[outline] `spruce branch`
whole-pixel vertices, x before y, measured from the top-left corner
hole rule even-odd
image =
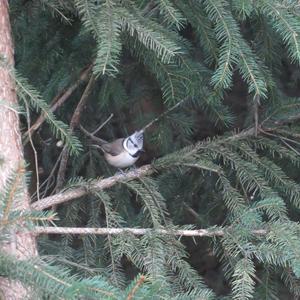
[[[176,9],[171,1],[167,0],[156,0],[157,5],[157,9],[159,10],[160,15],[162,15],[164,23],[168,25],[170,27],[176,27],[178,31],[183,28],[184,24],[186,23],[186,19],[185,19],[180,11]]]
[[[120,182],[128,181],[143,177],[148,176],[156,172],[160,167],[164,168],[164,157],[156,161],[154,165],[145,165],[136,170],[127,172],[127,173],[115,175],[108,178],[96,180],[92,181],[89,185],[88,188],[83,186],[81,187],[76,187],[42,199],[38,202],[36,202],[31,205],[32,209],[40,210],[48,208],[54,205],[59,204],[70,201],[70,200],[81,197],[88,194],[90,191],[94,191],[106,189],[111,187],[116,184]],[[219,143],[224,143],[255,136],[256,130],[256,125],[246,130],[244,130],[231,136],[219,140]],[[207,148],[213,141],[205,141],[197,144],[189,151],[189,155],[192,155],[201,149]],[[267,129],[263,128],[259,125],[257,129],[258,131],[258,136],[261,132],[264,134],[269,131],[274,131],[278,126],[274,121],[273,126],[270,125]],[[172,166],[172,161],[168,163]],[[298,120],[296,117],[292,120]]]
[[[132,37],[136,36],[139,41],[149,50],[154,51],[155,55],[164,63],[170,63],[175,57],[183,52],[180,45],[172,40],[169,36],[170,36],[170,31],[165,31],[163,27],[157,23],[149,19],[145,19],[136,7],[132,3],[131,5],[127,5],[125,9],[120,11],[121,22],[122,30],[127,31]]]
[[[130,180],[141,177],[153,174],[156,170],[150,165],[145,165],[140,168],[136,170],[130,171],[124,174],[119,174],[105,179],[95,180],[90,184],[88,189],[85,187],[79,187],[75,188],[44,198],[39,201],[32,204],[32,209],[40,210],[48,208],[54,205],[60,204],[83,196],[89,193],[90,190],[102,190],[110,187],[114,185],[119,182],[126,180]]]
[[[60,204],[85,195],[94,190],[101,190],[106,189],[111,187],[117,183],[121,182],[128,181],[138,178],[151,175],[157,171],[156,167],[150,165],[145,165],[135,170],[122,174],[115,175],[105,179],[95,180],[90,183],[88,187],[78,187],[47,197],[36,202],[31,205],[32,209],[40,210],[48,208],[54,205]],[[249,128],[251,129],[246,130],[224,139],[223,141],[231,141],[243,138],[254,135],[254,128]],[[211,143],[209,142],[201,143],[195,147],[191,150],[191,154],[195,152],[200,148],[203,148]]]
[[[205,14],[199,1],[176,1],[176,5],[183,13],[193,27],[206,56],[206,61],[210,63],[214,61],[215,63],[218,59],[218,55],[216,50],[217,48],[217,44],[215,35],[213,31],[213,27],[211,22],[207,19]]]
[[[267,90],[265,79],[256,57],[254,53],[248,44],[243,38],[238,25],[228,8],[227,2],[221,1],[216,1],[206,0],[204,3],[204,8],[211,20],[216,23],[215,32],[218,42],[222,44],[220,48],[218,67],[211,80],[214,86],[220,88],[228,88],[232,83],[232,78],[234,67],[237,66],[244,80],[248,85],[248,92],[258,95],[262,98],[266,98]]]
[[[246,257],[238,261],[235,267],[234,273],[233,276],[233,281],[232,285],[233,297],[234,300],[243,299],[252,299],[253,297],[255,283],[254,279],[255,275],[255,266],[253,262],[250,258]]]
[[[3,202],[2,212],[1,213],[2,217],[0,223],[2,225],[7,223],[9,216],[13,206],[13,203],[16,199],[17,193],[20,186],[21,181],[24,174],[24,167],[21,162],[20,162],[14,175],[13,173],[10,178],[8,184],[9,184],[8,189],[5,194],[5,190],[1,192],[3,193],[4,191],[4,196],[6,193],[6,197]]]
[[[128,295],[126,299],[127,300],[132,300],[134,297],[134,295],[140,286],[145,282],[146,278],[144,275],[141,275],[137,282],[133,288]]]
[[[261,11],[267,18],[271,20],[270,24],[273,28],[279,35],[286,46],[288,54],[293,62],[300,63],[300,48],[299,33],[300,29],[299,22],[298,18],[293,15],[289,10],[280,8],[276,2],[263,0],[259,2],[258,6]]]
[[[20,260],[16,261],[14,257],[0,253],[0,260],[1,274],[8,276],[37,289],[41,289],[47,298],[58,299],[78,299],[82,298],[95,299],[119,299],[117,289],[113,288],[101,277],[95,277],[91,279],[81,279],[76,276],[72,275],[69,269],[60,266],[56,266],[50,259],[50,263],[39,258],[33,258],[25,260]]]
[[[48,105],[39,92],[32,86],[28,83],[27,79],[23,78],[19,75],[14,77],[16,84],[17,89],[17,93],[20,98],[23,102],[27,102],[30,106],[32,108],[37,111],[41,111],[44,115],[47,121],[54,136],[62,140],[64,144],[68,147],[72,155],[77,155],[81,151],[82,147],[78,139],[70,133],[70,131],[67,125],[61,121],[56,119],[56,117],[53,113]]]

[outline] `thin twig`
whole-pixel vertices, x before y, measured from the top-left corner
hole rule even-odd
[[[16,114],[17,115],[18,115],[22,112],[18,112],[17,110],[10,106],[6,104],[4,104],[0,102],[0,106],[2,106],[9,110],[10,110]]]
[[[282,120],[278,120],[274,122],[277,125],[284,125],[288,124],[292,122],[294,122],[300,119],[300,114],[298,114],[296,115],[287,117],[286,119]],[[282,106],[271,113],[266,119],[261,122],[261,126],[262,126],[274,116],[281,110],[282,110]],[[286,108],[299,107],[299,103],[295,104],[293,104],[285,105],[284,108]]]
[[[271,131],[276,132],[276,130],[273,130],[269,128],[267,129],[260,129],[261,132],[267,135],[281,139],[283,139],[287,141],[291,142],[295,144],[300,145],[300,142],[297,141],[283,136],[278,134],[273,134],[267,131]]]
[[[28,104],[25,100],[26,114],[27,124],[28,132],[28,136],[30,143],[31,146],[34,153],[35,168],[36,178],[36,190],[37,200],[40,200],[40,188],[39,173],[38,156],[33,142],[32,137],[30,130],[31,119],[30,118],[30,113]]]
[[[170,108],[168,109],[157,117],[158,118],[153,119],[151,122],[144,126],[141,130],[144,131],[155,123],[157,122],[170,112],[179,106],[185,101],[189,98],[187,97],[183,99]]]
[[[80,122],[80,117],[84,107],[87,102],[88,98],[90,94],[95,81],[95,79],[93,75],[92,74],[87,85],[84,91],[76,108],[71,119],[70,124],[70,128],[72,131],[77,127]]]
[[[156,3],[153,1],[148,1],[148,3],[145,7],[142,12],[142,15],[145,17],[150,14],[151,11],[157,7]]]
[[[256,94],[254,97],[254,115],[255,137],[257,137],[258,133],[259,121],[259,117],[258,108],[260,103],[260,99],[259,95]]]
[[[143,275],[142,274],[132,290],[130,292],[128,295],[129,296],[125,299],[128,300],[132,300],[134,296],[134,295],[138,289],[145,281],[146,277]]]
[[[60,11],[56,6],[55,8],[55,4],[53,5],[52,5],[49,3],[45,2],[45,5],[49,5],[48,6],[59,14],[64,21],[65,19],[66,23],[68,23],[70,25],[72,24],[71,19],[70,19],[66,16],[64,15],[62,11]]]
[[[113,112],[107,119],[107,120],[100,125],[96,130],[91,133],[93,135],[94,135],[104,127],[110,120],[114,115],[113,116]]]
[[[296,141],[296,140],[285,137],[281,135],[279,135],[277,136],[281,138],[279,139],[283,139],[290,142],[294,144],[298,144],[296,145],[300,146],[300,142]]]
[[[144,131],[155,123],[157,122],[167,114],[182,104],[188,98],[184,98],[173,106],[164,112],[154,119],[149,123],[144,126],[141,130]],[[96,130],[91,133],[89,132],[84,128],[80,124],[80,128],[83,132],[85,134],[90,137],[90,138],[96,142],[100,143],[104,140],[99,139],[94,135],[107,124],[113,116],[113,114],[111,114],[106,121],[99,126]]]
[[[196,237],[194,236],[203,237],[207,237],[224,236],[228,229],[200,229],[190,230],[186,229],[180,230],[164,229],[142,228],[92,228],[70,227],[46,227],[38,226],[33,229],[35,234],[57,234],[88,235],[120,235],[126,233],[130,233],[137,236],[142,235],[151,234],[149,233],[158,234],[180,236],[185,236]],[[252,233],[256,235],[264,235],[269,232],[265,229],[252,230]]]
[[[277,129],[276,129],[272,131],[276,132],[280,133],[278,134],[290,136],[297,139],[300,139],[300,134],[295,133],[290,131],[291,130]]]
[[[100,144],[105,140],[103,140],[95,136],[91,133],[86,130],[81,124],[80,127],[79,125],[81,131],[92,140],[97,143]]]
[[[52,179],[57,168],[58,167],[62,156],[62,152],[61,152],[51,171],[47,179],[41,184],[40,188],[44,187],[45,183],[46,185],[46,186],[42,193],[43,193],[43,197],[45,196],[48,190],[52,184],[50,180]]]
[[[105,126],[110,120],[113,116],[113,114],[111,114],[98,128],[91,133],[86,130],[82,125],[79,126],[82,132],[92,140],[97,143],[99,144],[103,143],[104,140],[101,139],[95,136],[95,134]]]
[[[50,107],[50,111],[53,112],[63,104],[71,95],[81,83],[87,79],[92,69],[92,64],[85,68],[83,69],[77,81],[70,86],[67,90],[55,97],[54,98],[52,102],[54,102],[52,106]],[[43,114],[42,114],[25,134],[25,137],[28,136],[29,132],[32,134],[41,126],[46,119],[45,115]]]
[[[300,143],[296,141],[285,137],[280,135],[273,134],[264,130],[261,129],[261,132],[269,136],[271,136],[277,138],[283,143],[296,154],[300,156],[300,154],[295,148],[290,145],[287,141],[300,145]]]
[[[293,147],[282,138],[280,136],[280,139],[282,142],[283,143],[289,148],[296,154],[299,156],[300,156],[300,153]]]
[[[188,206],[186,202],[183,202],[183,205],[188,212],[196,219],[199,219],[200,217],[199,215],[194,209],[189,206]]]
[[[93,85],[94,83],[94,77],[92,74],[87,85],[75,110],[72,116],[70,123],[70,128],[71,134],[78,125],[80,121],[80,116],[87,101]],[[68,149],[65,145],[62,151],[62,157],[61,157],[59,169],[57,174],[57,178],[55,190],[57,193],[63,186],[65,181],[65,177],[69,155]]]

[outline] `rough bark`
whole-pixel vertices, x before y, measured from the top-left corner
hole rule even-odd
[[[15,110],[10,108],[17,105],[17,100],[14,83],[11,73],[14,64],[13,47],[9,17],[8,4],[8,0],[0,0],[0,102],[0,154],[2,162],[0,166],[0,192],[6,182],[8,177],[12,172],[16,172],[23,164],[23,149],[21,141],[21,135],[19,127],[19,119]],[[38,254],[34,237],[31,235],[19,232],[12,232],[9,240],[1,245],[1,250],[17,257],[17,259],[24,259]],[[29,296],[29,291],[19,283],[15,281],[10,281],[5,278],[0,278],[0,290],[3,298],[7,300],[13,300],[24,299]],[[28,194],[24,183],[24,193],[22,198],[18,199],[13,199],[11,209],[28,209],[30,206]]]

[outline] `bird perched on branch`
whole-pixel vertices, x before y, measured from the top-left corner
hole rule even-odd
[[[120,138],[112,142],[108,142],[104,140],[97,137],[93,136],[93,140],[98,144],[92,146],[102,150],[105,158],[108,163],[113,166],[120,169],[128,167],[133,165],[137,161],[140,156],[143,151],[144,153],[143,146],[143,136],[144,130],[140,130],[135,132],[131,135],[125,138]],[[87,134],[92,135],[87,132],[82,128],[80,129],[84,130]]]
[[[104,127],[113,116],[113,114],[102,124],[93,132],[91,133],[86,130],[80,125],[81,130],[95,142],[97,142],[92,146],[100,149],[104,152],[104,156],[107,162],[111,165],[117,168],[126,168],[133,165],[137,161],[143,151],[143,139],[144,131],[155,123],[157,122],[188,99],[188,97],[186,97],[154,119],[140,130],[135,132],[131,135],[125,138],[121,138],[116,140],[112,142],[108,142],[95,136],[95,135],[100,129]]]

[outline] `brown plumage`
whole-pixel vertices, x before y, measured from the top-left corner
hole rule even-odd
[[[139,157],[134,157],[130,155],[127,151],[124,151],[124,145],[123,147],[124,138],[120,138],[110,143],[100,139],[97,141],[99,145],[94,145],[94,147],[96,147],[100,149],[104,152],[104,156],[108,163],[113,166],[117,168],[124,168],[128,167],[132,165],[136,162]]]
[[[102,151],[105,153],[107,153],[113,156],[115,156],[124,151],[123,143],[124,139],[125,138],[120,138],[110,143],[106,142],[102,141],[104,142],[98,147],[102,148]]]

